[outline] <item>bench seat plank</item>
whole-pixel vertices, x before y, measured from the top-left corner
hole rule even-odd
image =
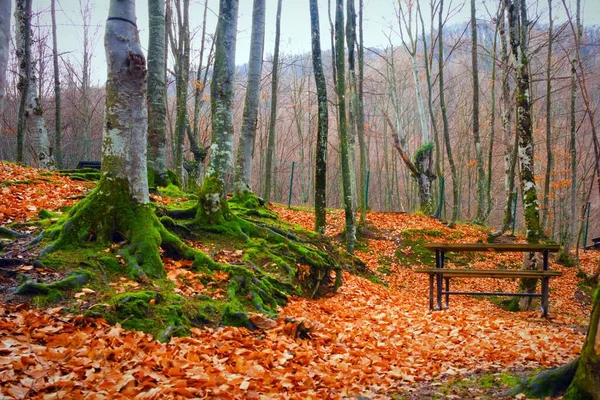
[[[560,251],[560,245],[536,244],[513,244],[491,243],[472,243],[468,244],[464,243],[427,243],[422,246],[433,251],[438,250],[452,252],[541,252],[546,251],[554,253]]]
[[[441,274],[445,277],[455,277],[459,278],[462,277],[466,278],[473,277],[502,278],[532,278],[553,277],[562,276],[562,272],[558,271],[518,270],[488,270],[464,269],[426,268],[428,269],[415,269],[414,271],[418,273],[437,274]]]

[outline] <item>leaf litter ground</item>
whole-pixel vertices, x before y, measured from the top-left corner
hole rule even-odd
[[[414,265],[408,267],[396,255],[414,256],[418,251],[405,242],[407,232],[418,230],[419,237],[427,241],[449,241],[476,242],[485,238],[485,231],[466,224],[451,229],[434,220],[414,215],[369,212],[367,219],[380,232],[356,253],[374,271],[386,270],[381,275],[388,287],[345,273],[343,286],[336,295],[316,301],[293,297],[276,321],[254,316],[261,331],[230,327],[193,329],[191,337],[173,338],[169,344],[157,342],[151,335],[111,326],[102,320],[63,314],[59,308],[39,309],[23,304],[0,304],[0,393],[11,398],[295,398],[341,398],[360,395],[372,398],[421,398],[426,397],[457,398],[451,391],[440,395],[441,382],[468,382],[474,376],[505,371],[519,371],[558,366],[574,358],[580,351],[590,310],[590,303],[578,297],[579,283],[575,268],[566,268],[552,263],[551,268],[561,270],[564,276],[551,280],[551,320],[540,319],[539,312],[508,313],[488,300],[457,296],[452,298],[449,310],[433,312],[428,311],[427,278],[412,272],[411,268],[418,266],[419,257],[413,257]],[[55,176],[43,181],[44,193],[39,193],[38,171],[1,163],[0,182],[23,180],[20,174],[27,174],[27,182],[9,186],[12,198],[0,197],[0,206],[6,211],[1,222],[26,220],[32,216],[29,206],[57,211],[68,197],[81,195],[89,185],[66,181]],[[183,262],[165,259],[168,276],[174,281],[178,294],[185,295],[202,292],[215,298],[223,295],[221,286],[206,287]],[[460,290],[514,290],[515,282],[464,279],[454,285]],[[309,229],[313,226],[312,213],[275,205],[271,208],[283,219]],[[472,268],[485,267],[491,263],[519,266],[519,255],[495,254],[471,261]],[[342,230],[343,212],[333,211],[328,214],[328,235],[335,236]],[[582,268],[590,275],[597,269],[600,252],[587,252],[582,258]],[[220,251],[214,257],[231,262],[241,259],[240,250]],[[122,282],[111,283],[119,290],[127,290],[138,283],[123,278]],[[93,290],[84,288],[77,295],[83,298],[93,295]],[[298,335],[300,324],[310,332],[307,336]],[[51,196],[60,189],[60,196]]]

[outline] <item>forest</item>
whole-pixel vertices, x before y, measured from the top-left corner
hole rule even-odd
[[[88,0],[0,0],[0,377],[0,393],[8,398],[339,398],[372,399],[535,398],[600,399],[600,146],[596,114],[600,101],[600,5],[579,0],[309,0],[305,2],[276,0],[110,0],[101,5]]]

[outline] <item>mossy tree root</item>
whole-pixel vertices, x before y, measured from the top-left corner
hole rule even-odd
[[[560,367],[544,371],[534,377],[527,379],[508,392],[507,395],[512,396],[521,393],[525,394],[527,397],[540,398],[555,397],[565,392],[573,380],[579,364],[580,357],[578,357],[567,364]]]
[[[139,204],[129,198],[126,180],[116,180],[103,179],[94,191],[70,210],[68,216],[46,231],[54,242],[43,250],[40,257],[56,249],[69,249],[77,247],[82,243],[93,241],[107,245],[116,242],[128,243],[120,249],[120,255],[126,263],[130,275],[138,279],[166,277],[166,273],[161,259],[160,250],[161,246],[180,257],[209,263],[210,258],[199,251],[195,251],[167,230],[155,214],[151,204]]]

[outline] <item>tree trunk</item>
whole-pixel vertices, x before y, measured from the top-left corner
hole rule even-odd
[[[6,79],[6,73],[9,59],[10,37],[10,26],[11,6],[12,0],[2,0],[0,3],[0,112],[4,110]]]
[[[434,169],[436,177],[442,175],[440,167],[439,158],[440,149],[439,146],[439,135],[434,113],[433,102],[433,89],[431,77],[430,63],[428,54],[428,50],[425,32],[425,27],[419,3],[417,3],[417,7],[422,29],[422,38],[424,50],[423,54],[428,96],[428,110],[432,128],[433,130],[434,141],[436,152],[436,157]],[[431,187],[431,182],[428,183]],[[440,184],[441,186],[441,179]]]
[[[326,189],[327,167],[327,147],[328,125],[328,111],[326,81],[323,69],[320,42],[318,0],[310,0],[310,5],[313,69],[315,77],[315,84],[317,92],[318,108],[318,119],[316,149],[315,176],[315,231],[325,234],[326,225]]]
[[[146,276],[165,277],[165,272],[158,247],[165,241],[181,244],[173,235],[167,232],[154,214],[153,208],[149,204],[148,181],[146,158],[147,133],[146,74],[146,61],[141,48],[136,23],[134,0],[111,0],[104,39],[107,62],[106,104],[103,139],[102,178],[95,190],[70,210],[68,219],[46,232],[51,236],[58,234],[58,240],[41,252],[40,257],[53,249],[71,247],[82,241],[97,241],[103,246],[117,239],[126,242],[119,254],[125,262],[129,274],[142,278]]]
[[[194,156],[194,164],[189,179],[191,187],[196,188],[202,185],[204,177],[204,163],[207,153],[200,138],[199,126],[200,122],[200,111],[204,103],[203,96],[206,86],[211,57],[214,47],[214,39],[212,42],[208,57],[207,63],[205,68],[204,79],[202,76],[204,53],[206,45],[206,26],[208,6],[208,0],[205,0],[203,16],[203,20],[200,52],[199,57],[199,63],[194,86],[194,101],[193,124],[192,128],[188,130],[188,138],[190,142],[190,149]]]
[[[167,170],[167,148],[166,125],[166,97],[167,91],[165,69],[166,54],[165,25],[165,0],[148,0],[149,22],[148,71],[147,91],[148,95],[148,175],[150,186],[167,186],[169,182]]]
[[[267,203],[270,202],[272,189],[273,175],[275,175],[275,167],[273,167],[273,160],[275,152],[275,133],[277,117],[277,103],[278,87],[279,65],[280,24],[281,16],[282,0],[278,0],[276,20],[275,49],[274,49],[272,73],[271,98],[271,108],[266,158],[265,188],[263,197]]]
[[[501,46],[501,61],[502,69],[500,102],[501,108],[501,120],[503,129],[505,190],[506,196],[502,226],[493,236],[499,236],[509,229],[512,223],[514,198],[516,194],[515,189],[515,179],[516,153],[518,137],[512,134],[512,110],[513,104],[510,91],[510,81],[511,66],[509,62],[508,43],[508,34],[505,21],[506,3],[503,3],[502,9],[499,20],[499,31]]]
[[[517,0],[517,4],[513,4],[511,0],[506,0],[509,17],[510,42],[517,64],[517,86],[516,90],[517,118],[518,152],[520,174],[526,232],[526,239],[528,243],[539,243],[540,233],[539,205],[538,201],[534,175],[534,151],[531,118],[530,88],[529,83],[528,24],[526,9],[526,0]],[[527,253],[525,257],[523,269],[536,269],[537,261],[534,253]],[[521,279],[521,289],[531,293],[535,291],[537,279]],[[523,298],[520,304],[522,308],[530,308],[531,298]]]
[[[342,180],[342,189],[344,202],[346,238],[346,248],[348,252],[352,253],[354,249],[356,230],[353,200],[351,188],[351,163],[349,157],[345,100],[346,92],[345,78],[344,45],[344,17],[343,0],[336,0],[336,15],[335,19],[336,41],[336,65],[337,79],[338,119],[338,129],[340,140],[341,170]]]
[[[89,2],[81,3],[80,13],[83,23],[83,49],[82,84],[83,120],[83,158],[86,160],[92,160],[92,153],[91,110],[91,93],[90,86],[91,64],[91,46],[89,33],[91,22],[91,15],[92,11],[89,6]]]
[[[493,167],[493,155],[495,138],[496,112],[496,98],[497,54],[498,24],[497,24],[494,31],[493,47],[492,54],[491,98],[490,138],[488,152],[488,156],[486,192],[487,197],[486,201],[487,207],[484,217],[488,218],[492,211]],[[503,12],[503,7],[500,3],[497,19],[502,18]]]
[[[51,0],[51,14],[52,30],[53,52],[54,91],[55,95],[55,153],[56,165],[59,169],[62,168],[62,146],[61,141],[62,137],[61,114],[61,98],[60,75],[58,60],[58,52],[56,26],[56,15],[55,4],[56,0]]]
[[[265,10],[266,8],[264,0],[254,0],[250,53],[248,68],[248,77],[245,101],[243,115],[243,119],[239,142],[235,178],[235,189],[236,193],[243,193],[251,190],[250,185],[252,173],[252,158],[256,135],[259,102],[260,98],[260,83],[262,71],[262,66],[264,46],[265,26]]]
[[[547,56],[546,79],[546,154],[547,154],[545,175],[544,184],[544,190],[542,208],[542,229],[547,230],[548,226],[548,213],[550,192],[551,176],[553,165],[552,142],[552,92],[551,94],[552,86],[551,80],[552,66],[553,25],[552,10],[552,0],[548,0],[548,15],[549,19],[548,34],[548,49]]]
[[[202,191],[213,204],[210,208],[204,211],[211,213],[218,212],[220,207],[225,204],[226,199],[225,192],[225,185],[227,177],[233,173],[233,93],[235,82],[235,57],[238,11],[238,0],[220,0],[219,19],[216,38],[214,68],[211,84],[212,139],[210,162]]]
[[[15,19],[17,27],[16,32],[16,51],[19,64],[19,86],[21,93],[18,124],[18,161],[23,163],[23,139],[27,128],[30,133],[34,151],[34,166],[45,169],[55,169],[55,164],[43,116],[43,109],[38,97],[37,82],[31,57],[31,34],[32,0],[18,0],[16,4]]]
[[[356,207],[358,203],[358,199],[355,162],[356,162],[356,138],[357,134],[356,117],[357,108],[356,77],[356,59],[355,55],[356,33],[356,16],[354,0],[347,0],[346,3],[347,8],[346,12],[347,16],[346,27],[346,37],[348,52],[348,86],[347,88],[349,100],[348,113],[348,148],[350,168],[350,187],[353,201],[354,213],[356,213]]]
[[[452,177],[453,195],[453,206],[452,210],[451,223],[456,222],[459,218],[460,203],[459,182],[458,175],[451,148],[449,126],[445,99],[444,74],[443,31],[443,0],[440,0],[438,19],[438,62],[439,74],[438,78],[439,82],[439,98],[442,117],[444,138],[445,146]]]
[[[179,56],[178,60],[177,93],[177,112],[175,142],[175,165],[176,173],[182,185],[185,186],[187,181],[184,163],[185,134],[188,126],[188,118],[187,105],[190,59],[190,45],[189,22],[189,4],[190,0],[183,0],[183,10],[178,20],[179,32],[179,41],[178,50]]]
[[[577,178],[578,180],[577,167],[578,163],[577,156],[577,127],[576,114],[577,84],[577,72],[579,51],[577,47],[581,36],[580,11],[580,0],[576,0],[576,29],[574,41],[576,47],[571,65],[571,82],[570,105],[570,126],[569,147],[571,164],[570,165],[571,172],[569,228],[561,252],[563,257],[569,257],[571,248],[575,237],[575,232],[577,224]]]
[[[472,70],[473,93],[472,129],[475,147],[476,164],[477,172],[476,183],[477,203],[476,214],[473,222],[481,224],[485,221],[485,197],[485,175],[483,163],[483,158],[481,141],[479,129],[480,129],[479,118],[479,89],[478,64],[477,45],[478,47],[475,0],[471,0],[471,29],[472,41],[471,48]]]
[[[367,147],[365,141],[365,129],[364,106],[364,54],[363,21],[364,10],[363,5],[363,0],[359,0],[359,39],[357,55],[358,55],[358,79],[357,86],[358,96],[356,101],[357,107],[357,135],[359,143],[359,150],[360,154],[359,169],[360,174],[359,185],[359,200],[361,215],[360,220],[361,224],[365,222],[367,209],[366,187],[367,165]]]
[[[562,399],[569,400],[585,399],[600,400],[600,296],[596,294],[594,301],[587,334],[586,340],[582,350],[578,367],[572,382]]]

